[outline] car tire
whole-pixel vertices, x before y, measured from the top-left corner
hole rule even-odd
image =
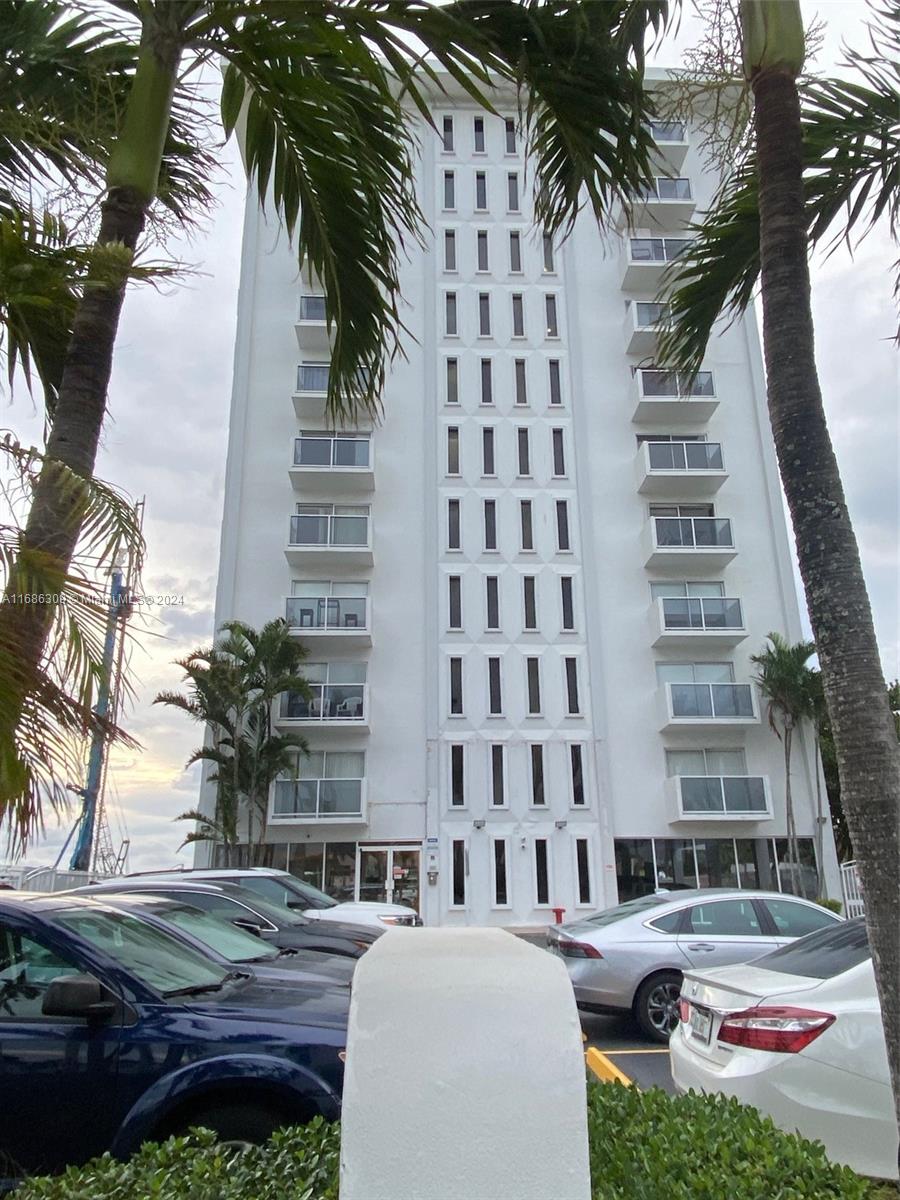
[[[643,1033],[652,1040],[661,1044],[667,1044],[678,1020],[678,1002],[683,976],[679,971],[665,971],[652,976],[643,982],[636,995],[634,1005],[634,1015]]]
[[[175,1132],[184,1133],[190,1128],[201,1127],[209,1129],[218,1135],[220,1143],[239,1150],[266,1142],[275,1130],[285,1125],[303,1122],[289,1120],[278,1110],[262,1105],[223,1100],[193,1112],[189,1118],[180,1123],[180,1128]]]

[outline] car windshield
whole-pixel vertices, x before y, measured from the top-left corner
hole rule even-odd
[[[847,971],[871,957],[865,924],[861,918],[817,931],[753,961],[753,967],[785,974],[821,979],[828,979]]]
[[[619,905],[587,917],[583,919],[593,925],[604,926],[648,910],[659,907],[667,901],[655,895],[649,895],[631,900]]]
[[[308,918],[304,918],[295,911],[288,909],[285,905],[275,904],[260,895],[245,888],[242,882],[239,886],[235,884],[233,898],[251,907],[254,911],[279,927],[295,924],[308,924]]]
[[[313,886],[292,878],[277,876],[256,875],[240,877],[236,882],[242,887],[264,897],[269,901],[288,908],[300,906],[309,908],[322,909],[336,906],[337,902],[326,894]]]
[[[80,909],[60,910],[54,914],[55,923],[78,936],[122,965],[148,987],[160,994],[186,989],[219,988],[229,975],[225,969],[169,934],[131,915],[104,911],[91,911]]]
[[[229,921],[185,904],[173,904],[155,912],[160,918],[191,935],[232,963],[243,963],[251,961],[270,961],[278,958],[278,949],[262,941],[255,935],[233,925]]]

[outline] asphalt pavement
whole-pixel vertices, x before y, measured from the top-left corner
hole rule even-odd
[[[617,1068],[640,1088],[645,1089],[657,1086],[674,1095],[674,1087],[671,1076],[668,1049],[645,1037],[635,1022],[629,1017],[591,1015],[581,1012],[582,1029],[587,1038],[585,1048],[594,1047],[603,1053]]]

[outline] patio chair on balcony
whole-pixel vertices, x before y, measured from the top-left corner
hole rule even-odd
[[[358,718],[362,716],[363,704],[363,698],[360,696],[348,698],[337,705],[336,716],[346,718]]]

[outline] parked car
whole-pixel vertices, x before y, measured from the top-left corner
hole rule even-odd
[[[578,1007],[591,1012],[632,1012],[646,1036],[665,1044],[678,1021],[678,1007],[683,971],[699,964],[716,965],[746,961],[797,937],[842,922],[841,918],[818,905],[789,895],[752,890],[693,889],[641,897],[584,918],[548,929],[547,946],[562,957],[572,982]]]
[[[864,921],[860,918],[817,932],[748,963],[709,970],[695,969],[684,972],[680,1022],[670,1042],[672,1075],[677,1089],[724,1093],[759,1108],[785,1130],[820,1140],[831,1158],[870,1176],[898,1178],[898,1134],[881,1013]]]
[[[384,926],[420,926],[424,922],[415,910],[403,905],[363,901],[337,901],[322,891],[286,871],[267,868],[223,869],[195,869],[172,872],[154,872],[150,877],[157,879],[180,879],[230,882],[258,894],[269,901],[303,913],[308,918],[370,925],[383,930]]]
[[[0,897],[0,1093],[4,1097],[0,1122],[0,1174],[11,1176],[57,1170],[109,1150],[124,1158],[146,1140],[159,1139],[197,1124],[213,1128],[224,1141],[248,1143],[264,1140],[278,1125],[304,1122],[319,1114],[330,1120],[339,1117],[349,1000],[347,988],[268,984],[226,969],[156,926],[96,900],[57,894],[5,893]]]
[[[128,892],[104,894],[103,901],[112,907],[129,913],[162,928],[229,969],[244,969],[263,982],[306,983],[349,988],[357,961],[345,956],[307,950],[281,949],[261,941],[259,937],[212,913],[205,912],[188,902],[157,896]]]
[[[74,890],[67,894],[101,896],[116,893],[136,892],[179,899],[205,911],[221,917],[282,949],[308,950],[359,958],[382,932],[368,927],[344,923],[312,921],[281,906],[272,905],[260,897],[230,883],[171,880],[156,880],[143,877],[139,879],[118,878]]]

